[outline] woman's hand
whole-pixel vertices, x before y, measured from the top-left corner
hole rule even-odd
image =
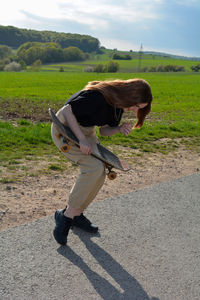
[[[119,128],[120,133],[125,134],[123,135],[128,136],[132,131],[132,127],[130,123],[123,123]]]
[[[85,139],[87,138],[83,139],[79,141],[80,147],[80,149],[82,153],[87,155],[91,154],[92,150],[92,148],[87,139]]]

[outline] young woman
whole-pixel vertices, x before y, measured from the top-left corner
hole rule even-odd
[[[55,217],[56,225],[53,232],[55,240],[62,245],[67,244],[67,237],[70,227],[76,226],[86,231],[94,233],[98,231],[98,227],[90,222],[83,214],[83,212],[93,200],[102,186],[105,180],[105,167],[102,162],[89,155],[92,151],[98,152],[96,145],[98,142],[95,131],[95,126],[100,126],[99,132],[103,136],[110,136],[117,133],[121,133],[126,136],[131,133],[133,128],[130,123],[124,123],[120,124],[121,119],[124,112],[132,111],[136,113],[137,117],[137,121],[134,128],[139,128],[142,126],[146,116],[151,110],[152,95],[150,86],[144,79],[130,79],[128,80],[98,81],[89,82],[84,89],[71,96],[65,105],[57,112],[57,116],[61,122],[70,127],[78,139],[80,144],[80,149],[71,143],[69,152],[63,154],[69,159],[79,165],[80,169],[80,174],[71,190],[66,208],[55,212]],[[64,143],[58,137],[58,132],[55,125],[52,123],[52,137],[54,142],[60,150]]]

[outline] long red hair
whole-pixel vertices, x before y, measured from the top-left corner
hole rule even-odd
[[[111,105],[117,108],[124,108],[133,106],[140,103],[148,103],[144,108],[138,110],[137,115],[137,121],[133,128],[139,128],[142,126],[147,115],[151,110],[151,103],[153,99],[150,86],[147,81],[142,79],[136,78],[135,79],[123,80],[119,80],[119,79],[111,81],[94,81],[90,82],[85,86],[84,90],[97,90],[102,93],[107,102]]]

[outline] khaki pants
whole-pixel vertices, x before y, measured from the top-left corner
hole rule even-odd
[[[79,148],[72,143],[68,143],[70,144],[70,149],[68,153],[62,152],[68,159],[74,162],[80,166],[80,174],[70,192],[68,204],[69,205],[74,208],[79,208],[83,210],[91,203],[99,191],[103,184],[105,180],[105,167],[103,163],[90,155],[86,155],[81,152]],[[92,147],[93,151],[97,153],[98,151],[96,144],[98,142],[95,131],[95,127],[85,127],[79,126],[87,138]],[[58,130],[53,123],[51,129],[52,138],[55,144],[59,149],[63,146],[63,142],[57,136]],[[62,114],[62,107],[56,114],[60,121],[66,125],[67,125]]]

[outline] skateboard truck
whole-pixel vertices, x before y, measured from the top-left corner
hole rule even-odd
[[[70,149],[70,145],[67,143],[70,141],[66,141],[66,140],[61,133],[58,133],[57,135],[58,136],[56,137],[62,141],[64,145],[60,148],[62,152],[67,153]]]
[[[105,163],[105,167],[109,170],[108,171],[107,175],[108,179],[112,180],[116,179],[117,175],[118,174],[114,171],[112,171],[112,167],[111,167]]]

